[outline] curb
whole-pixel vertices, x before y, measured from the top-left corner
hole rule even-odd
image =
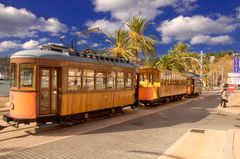
[[[173,152],[176,148],[177,147],[189,136],[189,133],[192,128],[188,130],[174,143],[174,144],[169,147],[171,148],[169,148],[158,157],[157,159],[166,159],[168,156],[169,155]]]

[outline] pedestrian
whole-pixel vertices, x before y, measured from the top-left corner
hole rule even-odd
[[[224,105],[223,104],[223,100],[222,96],[224,89],[224,87],[221,91],[221,101],[220,106]]]
[[[228,89],[224,88],[221,94],[221,107],[223,103],[223,108],[226,108],[226,104],[228,101],[228,97],[227,90]]]

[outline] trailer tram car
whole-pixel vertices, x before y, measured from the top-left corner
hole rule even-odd
[[[193,73],[188,73],[186,74],[187,78],[187,88],[186,93],[187,97],[192,97],[197,96],[202,93],[202,85],[199,75],[197,75]]]
[[[139,101],[145,104],[154,104],[156,103],[182,99],[182,97],[186,95],[186,86],[187,78],[184,74],[167,70],[160,69],[154,68],[140,68],[139,71]]]
[[[47,122],[58,122],[75,119],[87,118],[92,115],[96,115],[96,112],[112,112],[122,110],[123,107],[133,105],[135,102],[135,82],[134,77],[137,71],[136,66],[123,59],[106,57],[93,54],[83,54],[67,52],[62,52],[44,49],[42,50],[30,50],[20,51],[12,55],[10,60],[11,66],[11,78],[10,101],[10,112],[4,115],[3,118],[7,123],[12,121],[17,125],[21,123],[27,124],[31,122],[37,122],[37,124],[44,124]]]

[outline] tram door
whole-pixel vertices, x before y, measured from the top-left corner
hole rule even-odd
[[[58,93],[58,73],[57,69],[43,68],[41,68],[40,71],[40,88],[39,107],[39,115],[57,114]]]

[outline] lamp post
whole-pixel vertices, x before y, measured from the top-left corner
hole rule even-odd
[[[200,59],[198,59],[191,57],[182,57],[182,59],[187,59],[188,58],[193,60],[197,62],[200,68],[200,79],[202,83],[203,68],[203,51],[201,51],[200,54]]]
[[[200,51],[200,79],[202,83],[202,73],[203,69],[202,71],[203,67],[203,51]]]

